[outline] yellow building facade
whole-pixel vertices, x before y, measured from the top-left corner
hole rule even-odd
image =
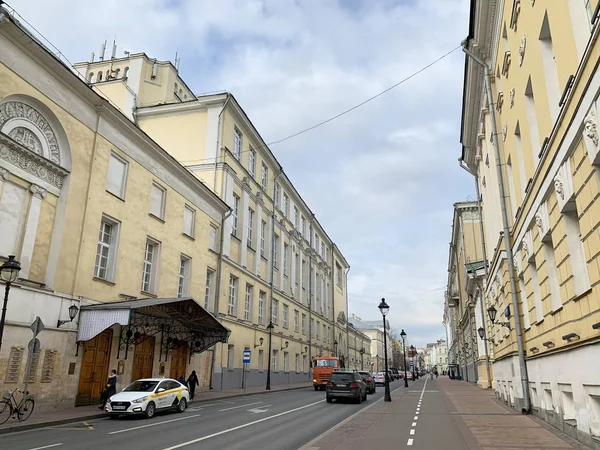
[[[521,410],[531,411],[588,445],[599,445],[592,437],[600,435],[600,384],[597,379],[600,319],[600,272],[597,258],[600,251],[600,218],[598,156],[598,96],[600,92],[598,2],[569,0],[552,2],[508,0],[504,1],[472,1],[469,38],[464,44],[469,55],[466,59],[462,131],[463,161],[477,177],[481,191],[490,269],[485,288],[486,309],[492,306],[499,312],[495,324],[487,320],[486,333],[493,347],[493,369],[496,392],[508,403]],[[506,210],[506,226],[503,225],[502,205]],[[475,58],[487,64],[487,72]]]
[[[344,367],[357,358],[355,349],[351,350],[347,320],[347,275],[349,264],[290,181],[283,169],[233,95],[228,93],[194,96],[180,76],[176,65],[148,58],[144,53],[75,64],[79,73],[163,147],[230,207],[231,213],[225,220],[222,234],[212,231],[218,240],[215,250],[218,255],[218,268],[206,278],[214,296],[204,305],[232,332],[227,343],[215,347],[211,389],[242,388],[242,379],[249,386],[263,386],[270,364],[272,385],[309,381],[312,358],[317,355],[338,355]],[[251,351],[251,362],[244,369],[241,358],[245,350]],[[266,328],[271,322],[274,328],[270,334]],[[272,350],[269,358],[269,341]]]

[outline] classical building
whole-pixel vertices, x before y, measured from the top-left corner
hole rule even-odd
[[[285,384],[308,380],[312,357],[319,354],[338,355],[345,362],[350,354],[347,321],[347,274],[349,264],[301,196],[234,96],[229,93],[196,96],[182,79],[177,67],[168,61],[158,61],[140,53],[117,57],[114,49],[112,57],[76,64],[75,68],[88,83],[104,95],[147,134],[154,139],[229,206],[232,212],[225,220],[223,228],[213,227],[210,232],[215,242],[213,249],[218,259],[217,268],[206,274],[206,294],[204,307],[218,318],[231,332],[228,343],[215,346],[211,389],[240,388],[244,379],[249,386],[264,384],[269,363],[272,369],[271,383]],[[242,359],[244,350],[251,352],[251,360],[244,378]],[[267,329],[270,322],[275,327],[270,335]],[[271,339],[272,355],[268,357],[269,339]]]
[[[205,185],[44,46],[5,10],[0,8],[0,225],[0,260],[13,255],[22,263],[18,279],[11,286],[0,357],[0,391],[21,387],[29,364],[29,389],[37,401],[36,409],[54,408],[98,402],[110,369],[117,369],[119,389],[135,378],[150,376],[185,377],[194,369],[198,372],[203,388],[208,389],[211,376],[211,353],[204,352],[218,342],[227,342],[228,330],[204,309],[205,277],[218,267],[217,236],[229,207]],[[45,327],[38,336],[40,346],[27,346],[33,336],[29,326],[39,316]]]
[[[346,363],[347,367],[352,370],[371,370],[371,356],[370,352],[371,344],[371,338],[366,334],[355,328],[353,324],[349,322],[348,327],[348,357]]]
[[[486,309],[493,307],[498,313],[494,324],[486,320],[485,332],[493,348],[493,369],[496,391],[505,401],[520,410],[531,411],[590,446],[600,434],[599,334],[600,330],[600,271],[597,258],[600,253],[600,217],[598,105],[600,90],[598,1],[571,0],[551,2],[479,0],[471,2],[471,20],[466,47],[464,94],[461,136],[464,164],[477,177],[482,196],[487,251],[490,267],[484,293]]]
[[[384,334],[383,323],[378,321],[364,321],[353,313],[348,323],[355,329],[359,331],[366,336],[370,342],[370,347],[365,349],[367,354],[370,354],[370,365],[369,369],[373,372],[378,372],[385,369]],[[387,345],[388,367],[393,367],[393,348],[392,341],[390,334],[390,327],[389,322],[386,322],[387,328]]]

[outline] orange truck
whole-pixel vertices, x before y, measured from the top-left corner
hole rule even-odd
[[[313,386],[315,390],[325,390],[327,382],[334,371],[340,369],[340,365],[339,358],[327,356],[318,356],[313,359]]]

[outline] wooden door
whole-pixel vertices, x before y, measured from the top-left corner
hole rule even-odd
[[[85,343],[82,359],[78,393],[75,403],[79,405],[86,404],[100,403],[100,395],[104,388],[107,382],[109,366],[110,354],[113,333],[111,329],[108,329]]]
[[[132,373],[132,381],[144,378],[151,378],[153,368],[154,356],[155,338],[152,336],[144,336],[144,341],[136,346]]]
[[[178,346],[173,349],[171,355],[170,378],[177,380],[181,377],[187,378],[186,374],[188,354],[188,347],[187,342],[183,344]]]

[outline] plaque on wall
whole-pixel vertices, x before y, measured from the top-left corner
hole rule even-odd
[[[37,369],[38,371],[40,355],[41,351],[40,350],[33,352],[31,362],[29,379],[29,383],[35,383],[36,381]]]
[[[76,363],[73,362],[69,364],[68,373],[68,375],[73,375],[75,373]]]
[[[124,360],[120,360],[118,363],[117,368],[117,375],[123,375],[124,371],[124,367],[125,365]]]
[[[42,368],[41,381],[43,383],[48,383],[52,382],[54,371],[56,356],[56,350],[46,349]]]
[[[18,383],[21,365],[23,357],[24,347],[17,347],[13,346],[10,351],[9,358],[5,380],[5,383]]]

